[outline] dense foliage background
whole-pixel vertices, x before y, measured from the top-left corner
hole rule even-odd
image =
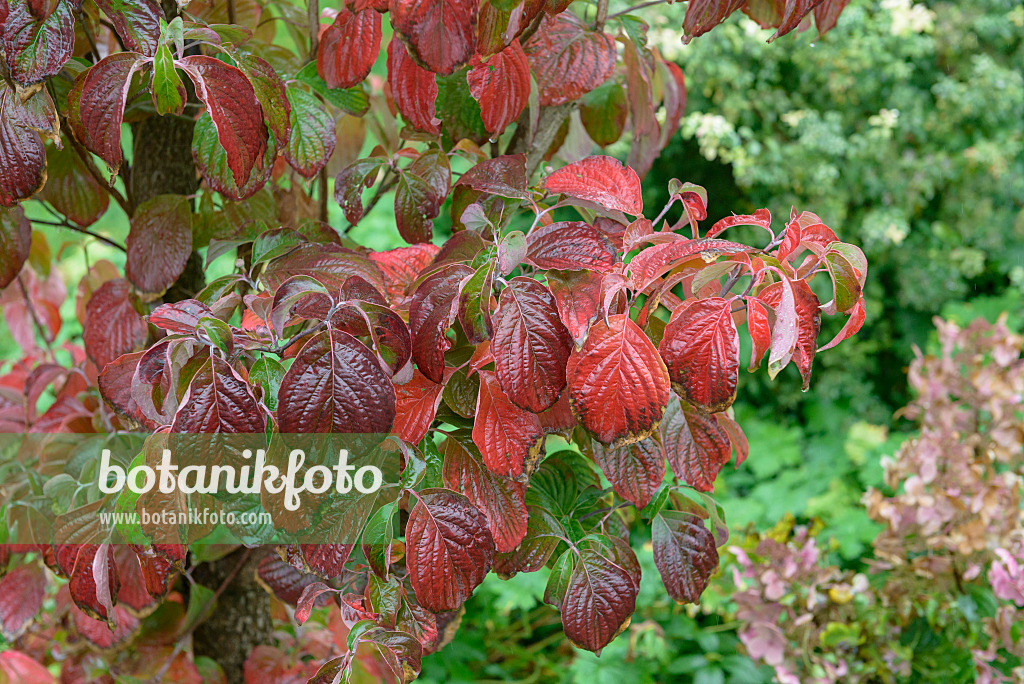
[[[882,525],[862,502],[866,490],[887,487],[881,463],[920,427],[895,413],[915,396],[906,379],[915,348],[938,350],[932,317],[939,314],[964,324],[979,315],[994,321],[1007,310],[1009,330],[1019,330],[1024,268],[1024,8],[1015,0],[977,0],[969,3],[853,0],[832,33],[820,39],[812,29],[769,46],[751,34],[769,35],[737,11],[724,25],[684,46],[677,40],[684,7],[657,5],[644,13],[659,51],[682,67],[690,95],[682,129],[645,179],[651,207],[663,205],[668,195],[655,195],[673,177],[705,186],[711,199],[708,220],[761,207],[786,217],[790,206],[811,207],[846,239],[863,246],[873,268],[866,296],[869,321],[860,335],[819,360],[810,392],[798,395],[796,374],[771,384],[761,376],[744,377],[735,411],[752,444],[747,463],[719,480],[716,493],[734,533],[732,544],[753,551],[765,536],[788,548],[805,549],[810,534],[825,563],[850,576],[868,569]],[[729,559],[699,607],[676,607],[660,588],[649,545],[635,542],[645,575],[630,630],[598,656],[575,649],[563,638],[557,616],[540,601],[548,571],[519,575],[506,583],[491,575],[471,599],[457,639],[442,652],[423,659],[424,681],[505,681],[753,683],[772,680],[773,669],[746,656],[738,634],[750,621],[733,596],[733,572],[750,568]],[[975,681],[969,650],[979,637],[978,620],[993,612],[991,592],[962,592],[940,619],[916,623],[906,646],[923,654],[905,669],[871,671],[875,681]],[[66,234],[53,227],[48,245],[67,282],[79,282],[89,263],[105,258],[122,267],[124,256],[97,243],[88,247],[88,262],[62,246]],[[376,250],[400,245],[390,202],[381,202],[349,235]],[[113,203],[94,229],[122,240],[129,222]],[[63,324],[57,342],[81,335],[72,292],[59,309]],[[0,360],[17,358],[17,339],[0,322]],[[350,161],[364,153],[359,123],[353,120],[346,144]],[[882,625],[882,608],[873,603],[856,619]],[[50,258],[41,245],[32,262],[43,274]],[[568,159],[581,156],[570,138],[560,154]],[[835,640],[850,652],[859,637],[841,635]],[[963,657],[939,659],[956,641]],[[25,207],[34,217],[47,218],[46,211],[30,202]],[[621,142],[609,151],[625,159],[629,143]],[[231,265],[214,261],[208,280]],[[437,221],[436,236],[445,237],[444,215]],[[332,216],[340,223],[340,207],[331,205]]]

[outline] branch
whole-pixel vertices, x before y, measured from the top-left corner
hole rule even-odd
[[[531,177],[540,165],[545,154],[552,144],[559,129],[570,114],[578,105],[575,101],[563,104],[541,108],[536,130],[531,132],[529,109],[524,110],[517,123],[517,127],[505,151],[505,155],[525,153],[527,157],[527,178]]]
[[[31,299],[22,279],[20,273],[16,278],[27,308],[38,332],[52,358],[52,352],[51,341],[45,331],[33,305]]]
[[[635,11],[644,8],[664,4],[670,0],[649,0],[651,1],[641,3],[632,7],[626,9],[607,16],[607,19],[615,18]]]
[[[320,16],[319,0],[309,0],[308,11],[308,27],[310,34],[310,60],[316,60],[318,56],[319,40]],[[328,223],[328,189],[327,166],[326,163],[319,173],[317,179],[319,211],[319,221]]]
[[[603,30],[604,25],[607,18],[608,4],[608,0],[598,0],[597,7],[597,12],[595,20],[595,30],[599,31]]]
[[[126,247],[109,238],[94,232],[88,229],[73,223],[66,219],[58,221],[51,221],[39,219],[30,219],[31,222],[41,224],[65,228],[87,235],[121,251],[126,253]]]

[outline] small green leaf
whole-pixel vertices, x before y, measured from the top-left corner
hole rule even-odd
[[[363,117],[369,109],[369,98],[361,84],[345,89],[330,89],[317,72],[317,65],[315,61],[309,63],[296,74],[296,79],[309,86],[326,101],[332,105],[354,116]]]
[[[262,389],[264,404],[272,411],[277,410],[277,394],[286,371],[282,364],[271,358],[264,356],[255,362],[249,373],[249,381]]]

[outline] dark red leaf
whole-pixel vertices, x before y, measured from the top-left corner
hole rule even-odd
[[[819,300],[805,280],[791,281],[797,318],[796,345],[793,351],[793,359],[801,374],[803,382],[802,389],[806,390],[809,386],[812,366],[817,347],[817,339],[821,325],[821,320]],[[773,283],[759,293],[758,298],[774,308],[778,307],[783,299],[783,283]]]
[[[536,229],[528,236],[527,261],[540,269],[585,270],[604,272],[611,270],[617,260],[616,250],[609,239],[600,231],[589,224],[579,221],[566,221],[553,223]]]
[[[719,559],[713,535],[698,515],[674,511],[665,511],[654,517],[652,525],[654,561],[669,594],[677,603],[697,603],[711,576],[717,568]]]
[[[563,627],[566,637],[578,647],[595,652],[603,648],[628,626],[630,617],[634,613],[638,587],[629,573],[598,550],[594,544],[581,549],[579,557],[568,581],[560,609]]]
[[[209,361],[203,364],[194,375],[182,400],[171,427],[171,432],[199,434],[224,433],[263,433],[267,422],[259,409],[249,384],[240,377],[228,363],[215,354],[210,354]]]
[[[736,453],[736,467],[742,464],[747,458],[749,454],[749,444],[745,434],[737,422],[725,412],[721,412],[713,415],[715,419],[722,428],[728,435],[733,448]]]
[[[595,203],[610,210],[615,210],[637,216],[643,214],[643,205],[639,178],[633,170],[612,157],[598,155],[589,157],[564,167],[547,176],[543,182],[543,187],[553,194],[561,194]]]
[[[809,15],[814,8],[822,2],[822,0],[786,0],[782,15],[782,19],[777,31],[768,40],[769,43],[799,27],[804,18]]]
[[[55,209],[80,226],[87,227],[96,222],[108,208],[110,196],[104,187],[89,173],[76,153],[67,144],[62,150],[53,145],[46,150],[46,183],[40,194],[40,198],[50,203]]]
[[[660,429],[662,445],[669,464],[678,479],[700,491],[712,491],[715,478],[721,469],[730,460],[732,448],[728,434],[714,417],[699,412],[672,395]]]
[[[475,51],[476,41],[476,26],[479,4],[473,0],[392,0],[390,10],[392,24],[396,33],[400,34],[420,63],[432,72],[440,74],[450,74],[460,67],[469,62]]]
[[[5,640],[12,642],[21,634],[41,609],[47,583],[45,571],[39,563],[31,562],[14,568],[0,579],[0,626]]]
[[[31,224],[25,215],[23,208],[19,205],[12,208],[0,208],[0,289],[4,288],[16,279],[28,257],[31,245]],[[0,143],[0,154],[4,148]]]
[[[156,424],[144,415],[132,395],[132,381],[144,352],[137,352],[129,354],[124,354],[106,365],[98,378],[98,387],[103,398],[120,413],[140,424],[150,428],[155,428]]]
[[[820,35],[823,35],[832,29],[836,24],[841,13],[848,4],[850,0],[824,0],[815,6],[814,13],[815,25]]]
[[[370,158],[357,160],[343,168],[336,178],[335,183],[335,199],[341,206],[348,221],[354,225],[362,218],[364,210],[362,199],[363,191],[374,183],[380,170],[387,163],[383,159],[372,157]]]
[[[739,366],[739,337],[731,311],[732,301],[719,297],[686,301],[674,311],[664,333],[659,350],[668,368],[674,389],[689,402],[711,413],[725,410],[734,402],[737,387]]]
[[[434,383],[442,383],[444,379],[444,354],[452,345],[446,334],[456,315],[461,281],[474,272],[467,266],[456,263],[426,278],[415,291],[410,308],[409,325],[413,342],[413,358],[421,372]]]
[[[342,575],[346,563],[354,546],[353,544],[326,543],[322,544],[304,544],[299,546],[306,566],[309,570],[321,577],[328,578],[334,578]]]
[[[121,145],[121,127],[125,105],[132,77],[141,66],[142,55],[132,52],[119,52],[106,57],[78,77],[69,95],[68,108],[68,122],[75,136],[83,145],[102,159],[107,165],[112,175],[116,173],[123,160]]]
[[[526,199],[530,196],[527,187],[526,158],[525,154],[516,154],[497,157],[480,162],[462,175],[456,183],[457,186],[463,185],[488,194],[517,199]]]
[[[160,195],[149,200],[136,208],[127,241],[126,277],[141,291],[156,293],[162,292],[172,285],[184,270],[192,250],[192,217],[190,203],[183,195]]]
[[[273,133],[279,148],[286,148],[290,133],[290,120],[291,106],[288,100],[285,86],[279,74],[267,61],[255,55],[235,53],[234,57],[239,67],[249,80],[260,103],[268,126]]]
[[[747,325],[752,341],[751,359],[747,370],[752,371],[759,367],[764,355],[771,346],[771,328],[768,318],[766,306],[753,297],[748,297],[747,302]]]
[[[531,278],[522,276],[512,279],[501,293],[494,319],[494,335],[491,347],[495,365],[495,375],[503,391],[514,404],[538,414],[554,405],[566,384],[565,368],[572,346],[570,335],[559,317],[555,299],[546,286]]]
[[[317,71],[329,88],[351,88],[365,79],[376,60],[379,53],[382,37],[382,25],[380,13],[373,9],[364,9],[354,13],[342,4],[334,21],[320,36],[317,58]]]
[[[482,581],[491,567],[494,551],[494,542],[483,514],[464,496],[448,490],[432,489],[421,492],[415,505],[410,513],[406,527],[406,561],[410,579],[418,601],[427,610],[437,612],[454,610],[460,607]]]
[[[378,646],[381,656],[385,663],[401,684],[409,684],[419,677],[422,654],[422,647],[419,641],[412,635],[406,632],[375,629],[365,635],[365,640]]]
[[[45,19],[37,19],[31,12],[29,3],[16,1],[9,4],[9,12],[2,26],[3,52],[13,80],[23,86],[40,81],[59,72],[72,56],[75,42],[73,2],[61,1]]]
[[[86,352],[96,365],[100,369],[121,355],[137,350],[145,343],[148,333],[148,328],[144,319],[134,308],[128,282],[122,279],[116,279],[105,282],[93,295],[86,308],[86,316],[83,328],[83,340]]]
[[[407,383],[395,386],[397,401],[397,409],[394,431],[402,439],[411,444],[417,444],[424,438],[435,416],[441,399],[442,385],[433,382],[427,378],[419,370],[414,370],[412,379]]]
[[[683,26],[683,40],[686,44],[693,38],[704,34],[722,22],[734,11],[744,4],[744,0],[691,0],[687,6]]]
[[[404,44],[396,37],[389,43],[387,60],[388,82],[395,105],[406,121],[415,128],[436,135],[440,133],[440,121],[435,115],[435,103],[438,93],[438,88],[434,78],[434,74],[419,66],[410,56]]]
[[[507,47],[484,62],[478,56],[474,57],[473,64],[467,75],[470,93],[480,104],[482,119],[485,127],[489,133],[498,134],[517,119],[528,103],[530,91],[530,71],[526,56],[517,39]]]
[[[479,455],[452,437],[447,437],[444,448],[443,478],[448,487],[465,495],[485,516],[497,551],[502,552],[512,551],[523,539],[527,530],[527,511],[525,503],[525,485],[496,475],[484,465]]]
[[[664,480],[665,472],[665,455],[659,443],[650,437],[639,442],[617,447],[606,447],[597,442],[593,444],[593,458],[610,482],[615,492],[641,509],[649,503]]]
[[[446,154],[440,150],[430,150],[423,153],[408,167],[399,171],[398,184],[395,190],[394,204],[397,228],[403,239],[410,243],[419,243],[428,242],[432,236],[433,219],[438,216],[441,206],[449,193],[451,172]]]
[[[630,261],[628,268],[633,287],[638,291],[644,291],[656,280],[676,266],[699,255],[708,260],[715,256],[733,254],[753,251],[748,245],[716,239],[699,239],[693,240],[682,239],[653,245],[643,250]]]
[[[110,20],[127,49],[152,57],[157,49],[161,32],[160,22],[165,16],[159,4],[151,0],[97,0],[97,4]]]
[[[78,608],[91,617],[104,620],[109,618],[120,587],[120,577],[114,560],[113,549],[109,544],[84,544],[76,545],[79,552],[71,554],[74,558],[69,574],[70,578],[68,586],[71,596]]]
[[[567,367],[568,389],[573,412],[586,430],[602,443],[617,446],[642,440],[653,432],[662,417],[669,398],[670,382],[666,367],[653,343],[626,314],[612,316],[593,325],[583,347],[572,352]]]
[[[148,317],[149,322],[158,327],[171,333],[192,334],[201,318],[214,316],[212,310],[203,303],[193,299],[189,299],[169,304],[164,304],[158,307]]]
[[[591,325],[596,321],[600,311],[603,276],[599,273],[585,270],[577,271],[550,271],[546,274],[549,287],[555,300],[559,315],[576,344],[581,345],[586,337]]]
[[[342,433],[389,433],[394,425],[396,410],[395,391],[387,374],[372,351],[351,335],[329,328],[306,343],[285,375],[279,391],[278,417],[281,433],[337,432]]]
[[[603,32],[594,31],[572,12],[565,12],[552,16],[545,16],[540,27],[524,46],[525,51],[538,84],[540,104],[544,106],[563,104],[577,99],[604,83],[613,74],[617,57],[615,42],[610,36]]]
[[[317,577],[309,573],[303,573],[274,553],[268,553],[260,562],[257,569],[257,579],[280,600],[291,605],[297,605],[303,593],[308,586],[318,583]],[[316,601],[321,605],[327,605],[329,598],[321,595]]]
[[[402,247],[382,252],[372,252],[370,256],[377,264],[383,274],[387,295],[393,304],[397,304],[405,298],[407,288],[420,274],[425,267],[431,262],[438,252],[438,246],[428,243],[424,243],[406,247]]]
[[[215,58],[204,56],[188,56],[178,61],[177,66],[187,73],[196,86],[196,93],[206,106],[216,128],[219,141],[227,155],[227,164],[237,185],[242,186],[248,182],[254,168],[262,170],[265,164],[268,132],[263,120],[263,111],[253,87],[242,71]]]
[[[351,277],[356,276],[370,284],[380,293],[384,290],[383,276],[375,263],[365,254],[336,245],[316,244],[302,244],[285,256],[274,259],[261,278],[270,289],[275,289],[288,279],[297,275],[302,275],[314,277],[330,290],[340,290]]]
[[[521,572],[535,572],[541,569],[551,557],[559,543],[557,536],[562,533],[558,521],[547,511],[537,506],[527,506],[528,518],[526,533],[520,544],[510,552],[495,554],[494,571],[503,578],[509,578]]]
[[[501,389],[493,374],[487,371],[479,371],[480,387],[473,430],[473,441],[482,454],[484,462],[490,470],[500,476],[518,478],[531,469],[542,449],[544,432],[538,416],[513,404]]]
[[[193,158],[196,166],[206,181],[210,188],[233,200],[239,201],[249,198],[259,191],[270,178],[277,153],[277,148],[273,138],[268,135],[261,164],[257,165],[245,183],[237,183],[233,172],[229,164],[231,159],[220,140],[218,131],[209,112],[205,112],[196,122],[193,135]]]
[[[0,166],[5,172],[0,176],[0,207],[14,206],[19,200],[28,198],[37,192],[47,180],[45,148],[38,133],[40,129],[50,130],[52,126],[41,120],[42,109],[38,103],[49,99],[45,93],[36,94],[26,103],[22,103],[17,92],[0,79]],[[56,122],[56,113],[53,111],[52,121]],[[53,110],[52,102],[48,102],[49,109]]]

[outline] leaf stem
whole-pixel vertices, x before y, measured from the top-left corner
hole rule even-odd
[[[20,274],[19,274],[16,279],[28,310],[35,326],[47,349],[52,359],[52,349],[51,342],[41,322],[38,317],[30,296]]]
[[[94,232],[86,228],[73,223],[65,218],[61,217],[47,205],[43,204],[44,208],[45,207],[58,217],[58,221],[50,221],[42,219],[30,219],[32,223],[36,223],[64,228],[90,236],[108,245],[126,253],[126,247],[115,241],[100,234]]]
[[[643,8],[665,4],[669,0],[649,0],[649,1],[641,3],[632,7],[619,11],[607,16],[607,19],[615,18],[635,11]]]

